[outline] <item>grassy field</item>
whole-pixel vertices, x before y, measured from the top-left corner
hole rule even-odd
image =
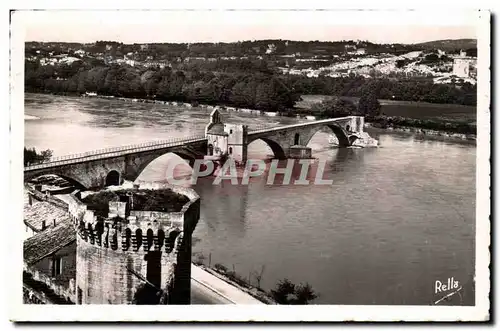
[[[381,108],[382,113],[388,116],[398,116],[416,119],[433,119],[454,122],[466,122],[472,124],[476,122],[476,107],[450,104],[436,104],[421,102],[400,101],[390,100],[380,100]],[[303,100],[297,103],[297,108],[309,109],[315,103],[320,102],[329,96],[324,95],[302,95]],[[348,98],[356,103],[359,98]]]

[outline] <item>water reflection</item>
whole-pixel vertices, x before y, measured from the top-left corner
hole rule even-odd
[[[247,219],[246,214],[248,203],[249,185],[232,185],[230,180],[223,180],[220,185],[213,185],[214,177],[206,177],[198,180],[197,184],[193,187],[202,198],[201,219],[210,230],[209,236],[213,232],[219,231],[221,227],[232,237],[239,238],[243,238],[245,235]],[[230,219],[227,218],[230,214]]]

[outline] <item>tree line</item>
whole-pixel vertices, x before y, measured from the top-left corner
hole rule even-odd
[[[102,95],[110,95],[119,97],[155,99],[169,101],[197,102],[208,104],[221,104],[272,111],[282,111],[293,108],[295,104],[300,98],[300,94],[288,87],[284,78],[264,71],[258,72],[219,72],[192,70],[174,70],[168,67],[164,68],[158,68],[142,69],[118,65],[90,67],[77,61],[70,65],[52,66],[41,66],[36,63],[30,62],[26,65],[25,86],[27,92],[36,92],[62,94],[82,94],[86,92],[95,92]]]
[[[378,99],[438,103],[468,105],[476,105],[477,90],[476,85],[465,83],[461,85],[445,84],[434,84],[431,79],[401,79],[379,78],[366,78],[362,76],[334,77],[323,76],[317,77],[308,77],[293,75],[286,76],[287,84],[302,94],[312,94],[356,97],[360,97],[368,90],[374,91]]]
[[[24,166],[27,166],[44,162],[48,161],[52,158],[53,151],[48,149],[40,152],[37,152],[35,148],[28,148],[24,147]]]
[[[368,79],[361,76],[337,77],[309,77],[298,75],[282,75],[269,68],[265,62],[231,61],[220,62],[221,70],[207,70],[201,65],[181,69],[163,68],[141,68],[122,65],[107,65],[94,59],[91,61],[76,61],[70,64],[41,65],[37,62],[26,61],[25,70],[25,89],[29,92],[35,92],[61,94],[82,94],[86,92],[95,92],[99,94],[135,98],[152,98],[168,101],[199,102],[209,104],[222,104],[268,111],[277,111],[282,112],[293,109],[301,94],[318,94],[338,96],[360,97],[368,92],[375,95],[378,99],[385,99],[475,105],[476,101],[476,86],[466,83],[460,86],[433,83],[428,81],[379,79]]]

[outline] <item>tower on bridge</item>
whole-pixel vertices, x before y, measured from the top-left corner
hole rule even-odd
[[[248,126],[240,124],[231,124],[223,122],[223,118],[218,109],[215,109],[210,116],[210,122],[205,129],[205,135],[207,138],[207,159],[219,159],[222,157],[227,157],[233,159],[238,164],[245,164],[247,157],[247,142]]]

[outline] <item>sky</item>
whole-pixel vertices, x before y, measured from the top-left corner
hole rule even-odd
[[[476,38],[477,12],[469,11],[409,11],[405,10],[393,11],[235,11],[219,10],[213,11],[203,10],[191,11],[183,10],[149,11],[126,10],[92,11],[75,10],[71,11],[49,10],[51,11],[18,11],[13,14],[11,29],[17,32],[22,31],[25,41],[53,41],[90,43],[98,40],[117,41],[125,43],[182,42],[232,42],[246,40],[273,39],[334,41],[339,40],[366,40],[378,43],[413,43],[444,39]]]

